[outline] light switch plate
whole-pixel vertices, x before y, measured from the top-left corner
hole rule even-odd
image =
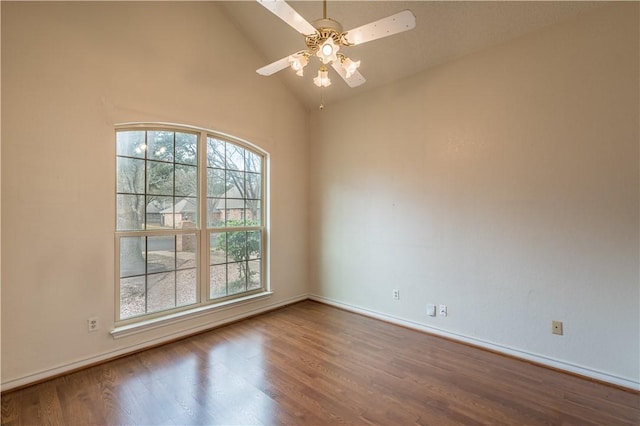
[[[434,304],[427,304],[426,310],[426,314],[429,316],[435,317],[436,315],[436,305]]]

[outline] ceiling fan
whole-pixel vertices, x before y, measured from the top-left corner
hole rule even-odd
[[[328,64],[332,67],[350,87],[357,87],[366,81],[358,70],[361,61],[353,61],[340,52],[341,47],[354,46],[409,30],[415,28],[415,17],[409,9],[371,23],[347,31],[343,31],[341,24],[335,20],[326,17],[326,0],[323,0],[323,18],[310,23],[283,0],[256,0],[264,7],[277,16],[304,36],[306,48],[256,70],[258,74],[268,76],[289,67],[301,77],[311,57],[316,56],[321,62],[317,77],[314,78],[314,83],[321,88],[329,86],[331,81],[328,75]]]

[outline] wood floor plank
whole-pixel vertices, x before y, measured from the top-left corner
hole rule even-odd
[[[2,425],[76,424],[89,425],[135,424],[156,425],[200,424],[333,425],[598,425],[640,425],[640,394],[577,377],[508,357],[351,313],[307,300],[282,309],[32,386],[2,395]]]

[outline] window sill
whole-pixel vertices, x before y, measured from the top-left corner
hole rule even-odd
[[[233,308],[259,300],[270,297],[273,293],[268,291],[219,303],[199,307],[176,313],[114,328],[110,333],[114,339],[118,339],[145,332],[170,325],[189,320],[213,313]]]

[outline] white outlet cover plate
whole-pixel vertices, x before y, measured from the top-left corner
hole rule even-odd
[[[440,304],[439,309],[440,316],[447,316],[447,306],[445,305],[441,305]]]

